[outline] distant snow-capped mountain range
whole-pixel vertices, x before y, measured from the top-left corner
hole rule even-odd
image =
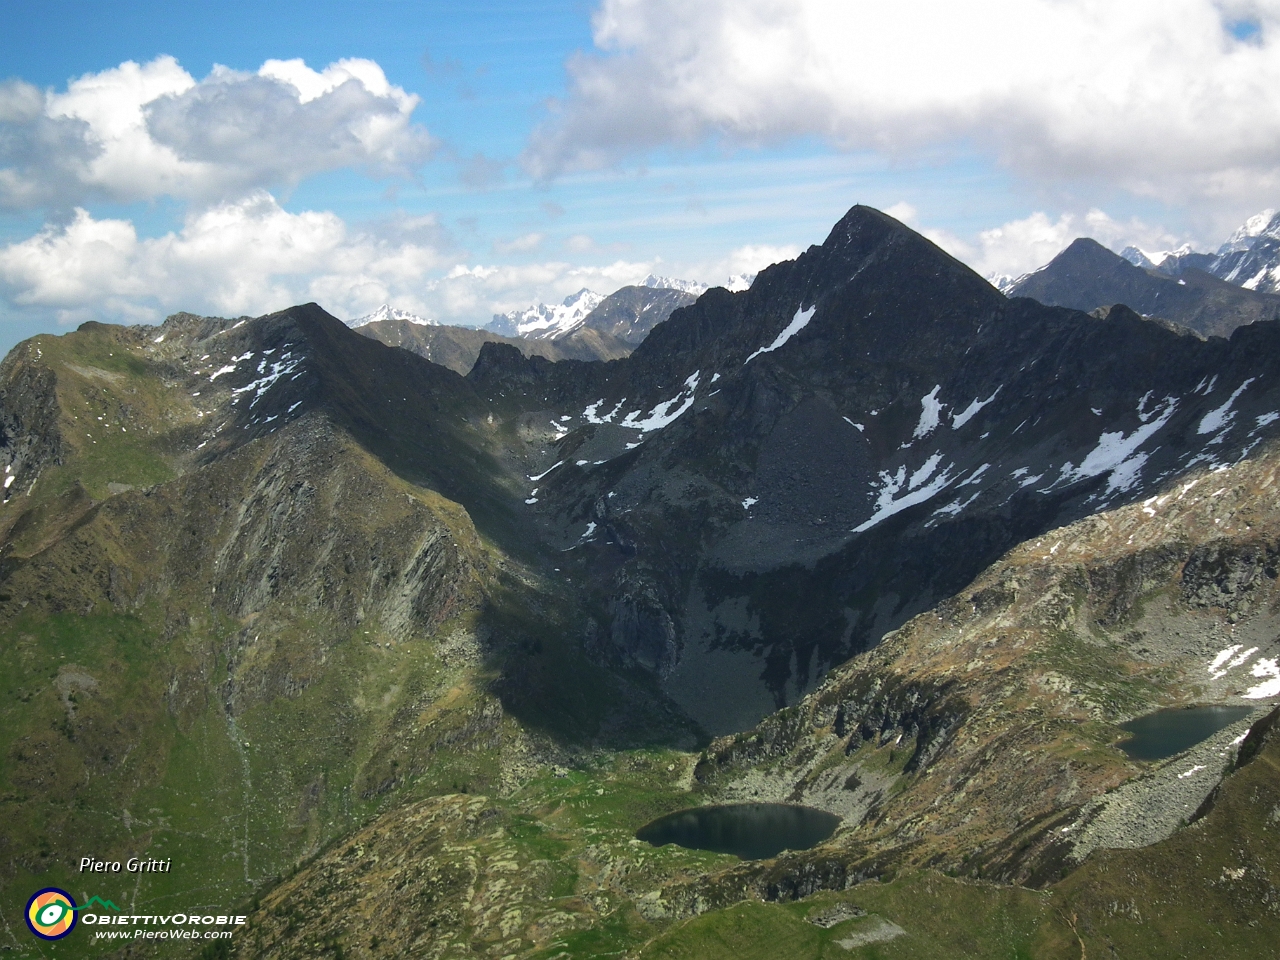
[[[604,296],[584,288],[568,297],[560,304],[535,304],[525,309],[494,315],[493,320],[483,328],[502,335],[536,339],[549,339],[568,334],[581,325],[586,318],[603,300]]]
[[[1138,267],[1176,278],[1189,268],[1198,269],[1219,279],[1256,292],[1280,294],[1280,213],[1273,209],[1268,209],[1246,220],[1214,253],[1198,252],[1188,242],[1172,250],[1148,251],[1134,245],[1126,246],[1119,255]],[[1003,293],[1040,271],[1018,276],[992,274],[986,278]]]
[[[1262,293],[1280,293],[1280,216],[1274,209],[1268,209],[1250,218],[1221,245],[1215,254],[1196,252],[1188,243],[1172,251],[1148,252],[1134,246],[1126,247],[1120,255],[1141,268],[1155,270],[1175,278],[1188,268],[1199,269],[1227,282]]]
[[[364,316],[346,321],[347,325],[352,328],[358,328],[374,322],[390,320],[401,320],[418,325],[427,326],[439,326],[438,321],[421,317],[410,312],[392,307],[388,304],[384,304],[373,312]]]
[[[606,300],[605,296],[585,288],[568,297],[560,304],[536,304],[524,309],[494,315],[492,321],[485,325],[484,329],[500,335],[533,339],[553,339],[569,335],[583,325],[589,315]],[[673,290],[696,297],[707,291],[708,285],[702,282],[650,275],[634,286],[657,290]],[[727,289],[736,292],[748,289],[757,274],[742,273],[729,278],[725,285]]]
[[[553,339],[566,336],[581,327],[586,318],[608,298],[584,287],[558,304],[537,303],[523,309],[497,314],[482,329],[504,336],[532,339]],[[353,329],[379,321],[400,320],[423,326],[439,326],[439,321],[421,317],[411,312],[384,304],[372,313],[345,321]],[[658,290],[671,290],[697,297],[710,288],[705,283],[650,274],[634,286]],[[732,292],[747,290],[755,279],[756,273],[741,273],[729,277],[724,286]]]

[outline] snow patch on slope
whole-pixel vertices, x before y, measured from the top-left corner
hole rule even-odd
[[[808,324],[816,309],[816,304],[806,310],[798,308],[792,320],[788,325],[775,339],[770,346],[759,348],[742,362],[744,366],[757,356],[761,354],[777,350]]]
[[[901,466],[895,474],[890,474],[886,471],[880,471],[880,487],[876,494],[875,510],[871,517],[853,529],[855,533],[864,532],[891,516],[914,505],[925,502],[948,486],[952,478],[950,466],[926,485],[913,488],[909,483],[905,466]],[[925,466],[929,468],[929,473],[921,477],[924,466],[912,474],[912,482],[919,476],[921,484],[931,474],[938,464],[932,456]],[[908,490],[902,497],[895,499],[895,495],[902,491],[905,486]],[[936,454],[936,460],[940,461],[942,455]]]
[[[1128,437],[1121,431],[1103,433],[1095,447],[1077,468],[1070,460],[1062,466],[1060,475],[1054,485],[1068,483],[1109,472],[1108,492],[1131,490],[1148,458],[1147,454],[1137,452],[1139,447],[1167,423],[1177,408],[1178,401],[1172,397],[1166,397],[1160,406],[1146,413],[1148,420]],[[1143,413],[1144,403],[1140,402],[1138,412]]]
[[[941,385],[936,385],[930,393],[921,398],[922,412],[919,420],[913,432],[913,439],[921,439],[927,436],[936,429],[940,421],[940,415],[943,405],[937,398]]]
[[[1243,392],[1256,378],[1252,377],[1245,380],[1230,396],[1224,404],[1205,415],[1197,429],[1197,434],[1202,435],[1217,431],[1224,427],[1229,426],[1235,417],[1235,411],[1230,410],[1234,403]]]
[[[646,432],[663,428],[673,422],[693,405],[700,376],[699,370],[686,379],[683,390],[672,399],[658,404],[642,419],[639,411],[630,413],[620,422],[621,426],[642,430]]]
[[[982,409],[993,401],[1004,385],[1000,385],[987,400],[980,400],[976,398],[960,413],[952,415],[952,430],[959,430]]]
[[[1259,658],[1253,665],[1251,672],[1255,678],[1269,678],[1262,683],[1251,688],[1242,695],[1247,699],[1266,699],[1280,695],[1280,658]]]

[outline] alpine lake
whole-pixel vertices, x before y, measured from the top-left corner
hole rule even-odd
[[[1255,709],[1248,706],[1228,706],[1214,705],[1164,709],[1136,718],[1121,725],[1121,729],[1132,735],[1116,745],[1132,759],[1142,761],[1157,761],[1179,754],[1248,715]]]
[[[841,822],[841,818],[828,812],[793,804],[769,803],[746,803],[692,808],[666,815],[642,827],[636,834],[636,838],[657,847],[672,843],[686,848],[732,854],[744,860],[768,859],[785,850],[806,850],[829,838]]]

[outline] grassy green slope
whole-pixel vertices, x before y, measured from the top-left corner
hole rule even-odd
[[[493,470],[480,439],[468,455],[465,417],[477,414],[464,384],[447,370],[414,384],[417,360],[361,338],[347,357],[322,318],[311,318],[309,366],[335,404],[349,393],[345,418],[313,411],[275,432],[253,429],[247,412],[211,397],[207,373],[194,382],[140,332],[94,325],[60,338],[41,337],[19,348],[6,364],[6,409],[20,414],[6,441],[26,447],[22,489],[0,511],[0,813],[0,904],[8,949],[36,956],[20,911],[31,891],[49,883],[139,909],[229,910],[243,905],[336,837],[403,803],[446,792],[502,789],[555,740],[643,737],[656,728],[685,729],[653,696],[627,694],[627,682],[584,660],[576,644],[583,618],[553,590],[536,600],[531,579],[472,525],[470,511],[431,488],[459,484],[497,528],[511,528],[501,486],[474,479]],[[75,869],[81,856],[123,861],[134,855],[172,860],[170,874],[82,876]],[[434,427],[414,430],[412,417],[388,417],[389,396],[419,415],[434,414]],[[93,944],[77,935],[77,944],[41,945],[44,955],[80,955]],[[193,355],[216,346],[174,344],[173,335],[162,349]],[[228,423],[209,443],[209,420]]]

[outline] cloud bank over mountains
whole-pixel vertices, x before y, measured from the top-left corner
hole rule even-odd
[[[991,278],[1020,276],[1046,264],[1078,237],[1087,236],[1116,249],[1132,244],[1151,250],[1172,249],[1180,239],[1161,227],[1150,225],[1136,219],[1117,221],[1100,209],[1092,208],[1082,214],[1062,213],[1054,220],[1041,211],[982,231],[974,239],[966,239],[921,223],[918,210],[908,203],[899,203],[887,209],[888,213],[914,229],[983,275]]]
[[[205,311],[219,315],[258,314],[313,300],[343,317],[357,317],[388,301],[422,316],[450,323],[526,307],[537,297],[554,302],[584,287],[608,291],[637,282],[663,266],[659,260],[618,260],[602,265],[582,265],[556,260],[520,265],[461,264],[446,231],[429,218],[392,221],[368,230],[354,230],[331,212],[289,213],[268,192],[262,191],[189,214],[181,229],[153,238],[140,237],[132,221],[97,217],[80,207],[64,226],[48,226],[35,236],[0,249],[0,282],[19,306],[51,309],[63,324],[99,318],[148,323],[180,310]],[[697,268],[723,278],[798,255],[798,247],[747,246]]]
[[[571,92],[534,135],[524,161],[534,175],[546,178],[568,170],[608,166],[662,146],[716,140],[735,145],[762,145],[814,135],[842,150],[881,152],[904,157],[924,148],[961,147],[992,155],[1011,171],[1036,181],[1098,180],[1141,195],[1182,203],[1257,196],[1260,187],[1274,189],[1280,179],[1280,119],[1272,95],[1280,81],[1280,4],[1272,0],[988,0],[980,5],[930,0],[895,5],[867,0],[708,0],[693,5],[675,0],[604,0],[592,21],[597,53],[577,55],[570,61]]]
[[[433,216],[395,216],[356,227],[331,211],[285,209],[275,194],[323,172],[353,169],[375,178],[409,179],[431,157],[437,142],[412,116],[421,99],[390,83],[380,65],[368,59],[345,59],[316,71],[300,60],[268,60],[253,74],[219,67],[198,82],[172,57],[162,56],[142,65],[132,62],[74,79],[59,93],[13,79],[0,85],[0,210],[46,213],[46,225],[34,235],[0,246],[0,291],[17,310],[46,312],[64,324],[91,319],[153,322],[178,309],[232,315],[262,313],[313,299],[342,316],[357,316],[387,302],[445,322],[479,322],[539,299],[556,301],[585,286],[610,291],[663,268],[659,258],[631,258],[585,266],[549,256],[543,262],[486,264],[474,259]],[[94,214],[94,204],[152,202],[166,197],[187,205],[180,229],[145,237],[131,219]],[[755,270],[799,252],[799,248],[752,245],[685,267],[716,278]],[[543,254],[544,234],[535,231],[491,244],[498,258]],[[574,237],[565,247],[569,254],[599,253],[588,237]]]

